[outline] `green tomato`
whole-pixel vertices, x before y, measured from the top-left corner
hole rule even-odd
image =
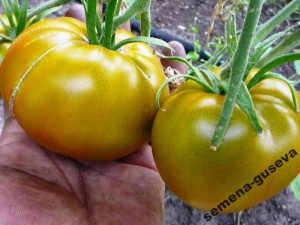
[[[226,96],[207,93],[197,84],[193,81],[189,80],[179,87],[162,106],[164,110],[157,113],[152,131],[152,138],[153,154],[158,170],[166,184],[179,198],[194,207],[211,212],[207,216],[208,221],[214,215],[219,213],[236,212],[253,206],[275,195],[287,186],[296,176],[299,172],[300,166],[300,117],[293,105],[291,93],[287,84],[277,79],[268,79],[261,82],[250,91],[259,119],[263,127],[263,132],[259,135],[249,122],[245,113],[236,104],[229,128],[221,145],[216,152],[210,150],[210,144]],[[295,90],[297,101],[300,102],[300,98]]]
[[[118,51],[112,51],[101,46],[89,45],[85,24],[77,19],[66,18],[48,19],[33,24],[18,36],[9,49],[0,69],[0,87],[2,96],[6,105],[10,107],[15,117],[27,134],[44,147],[67,156],[90,160],[113,160],[130,154],[150,139],[152,123],[158,109],[155,102],[155,96],[159,87],[165,80],[163,69],[157,56],[151,48],[145,43],[132,43],[124,46]],[[131,32],[119,29],[116,33],[116,42],[134,36]],[[168,89],[164,89],[162,102],[168,97]]]

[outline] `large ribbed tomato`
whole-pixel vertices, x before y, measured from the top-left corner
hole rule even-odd
[[[132,43],[124,46],[118,51],[112,51],[101,46],[90,45],[88,41],[85,24],[73,18],[59,18],[55,19],[46,19],[31,26],[21,33],[11,46],[0,68],[0,87],[3,98],[26,133],[37,142],[47,148],[59,153],[76,158],[94,160],[111,160],[130,154],[150,139],[151,128],[157,109],[155,98],[156,92],[165,78],[159,59],[148,45],[143,43]],[[116,42],[125,39],[135,36],[126,30],[118,30],[116,34]],[[164,89],[162,101],[168,97],[168,90]]]
[[[195,207],[210,212],[205,215],[205,219],[209,220],[218,213],[233,212],[245,209],[265,200],[276,194],[289,184],[299,172],[300,166],[300,116],[294,107],[290,90],[288,85],[279,79],[266,79],[255,86],[250,91],[259,119],[263,127],[263,132],[259,135],[251,125],[245,113],[236,104],[230,124],[222,144],[215,152],[210,150],[210,143],[225,99],[224,95],[206,93],[196,82],[190,80],[181,85],[168,99],[163,105],[163,111],[159,111],[155,119],[152,131],[152,143],[154,158],[158,169],[167,186],[179,197],[187,203]],[[299,104],[300,100],[299,94],[295,93]]]

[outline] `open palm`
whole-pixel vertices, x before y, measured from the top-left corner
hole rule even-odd
[[[129,225],[157,225],[164,224],[164,208],[163,203],[164,185],[155,168],[151,152],[151,148],[148,144],[132,155],[119,161],[100,163],[74,160],[48,151],[39,146],[28,137],[12,117],[8,114],[0,142],[0,224],[18,225],[51,224],[63,225],[67,224],[78,225],[94,224],[101,225],[115,224],[120,225],[124,224]]]

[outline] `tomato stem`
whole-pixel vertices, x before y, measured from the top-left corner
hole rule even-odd
[[[114,27],[113,29],[114,31],[119,27],[132,18],[145,12],[149,12],[151,3],[151,0],[145,0],[143,1],[139,0],[135,0],[128,6],[127,10],[123,13],[119,15],[114,18]],[[142,24],[142,26],[146,26],[144,25]],[[150,21],[145,20],[148,22]],[[148,17],[149,19],[151,18],[149,17]]]
[[[300,1],[294,0],[295,1],[291,1],[288,5],[281,9],[278,13],[265,23],[260,26],[259,27],[256,32],[253,41],[253,46],[254,46],[270,34],[274,29],[275,28],[292,14],[296,9],[300,7]]]
[[[250,0],[246,16],[239,42],[238,43],[237,48],[233,56],[232,63],[229,85],[228,91],[226,95],[223,107],[212,139],[210,148],[215,151],[219,147],[222,142],[229,125],[240,89],[242,82],[244,73],[246,70],[247,63],[254,33],[258,23],[264,0]]]
[[[141,34],[142,36],[146,36],[148,37],[150,36],[151,28],[150,10],[150,7],[148,10],[141,14]]]
[[[117,4],[117,0],[109,0],[105,14],[105,21],[104,36],[103,40],[102,45],[103,46],[110,49],[112,45],[113,29],[113,21]]]
[[[97,7],[97,1],[92,0],[88,0],[87,2],[86,19],[86,23],[88,36],[89,42],[90,44],[94,44],[96,45],[100,44],[100,42],[97,35],[96,29],[96,25]]]

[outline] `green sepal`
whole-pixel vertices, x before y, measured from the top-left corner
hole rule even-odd
[[[212,71],[208,70],[200,70],[200,71],[204,76],[205,77],[208,79],[211,84],[213,89],[215,92],[215,93],[219,94],[219,87],[220,81],[215,75]]]
[[[161,107],[159,102],[161,94],[164,88],[173,80],[177,78],[181,78],[182,77],[192,80],[196,82],[202,87],[205,89],[206,85],[196,77],[194,76],[189,75],[185,74],[178,74],[180,75],[175,75],[169,78],[162,83],[157,92],[156,97],[156,103],[159,109],[159,110],[164,111]]]
[[[267,72],[272,70],[274,68],[285,63],[294,61],[299,60],[300,60],[300,53],[291,53],[277,58],[270,62],[264,65],[254,76],[249,82],[247,86],[249,90],[255,86]]]
[[[296,198],[300,201],[300,174],[291,182],[290,186],[293,193]]]
[[[8,0],[2,0],[2,3],[3,9],[6,15],[11,29],[15,29],[16,27],[16,26],[13,16],[13,12],[10,7]]]
[[[16,17],[19,17],[20,12],[20,8],[18,0],[11,0],[11,3],[14,14]]]
[[[29,26],[41,20],[46,17],[50,14],[59,10],[62,9],[63,6],[59,6],[52,8],[44,11],[35,16],[32,20],[31,19],[27,25],[28,26]]]
[[[151,37],[137,36],[135,37],[126,39],[121,41],[117,43],[110,49],[115,50],[116,50],[120,48],[125,45],[136,42],[141,42],[154,45],[163,47],[167,48],[172,51],[174,51],[174,49],[166,42],[160,39]]]
[[[0,34],[1,35],[0,37],[4,39],[5,40],[11,41],[13,40],[12,35],[13,37],[13,32],[11,28],[5,23],[3,19],[0,18],[0,22],[5,31],[7,35]]]
[[[188,66],[191,71],[192,71],[191,74],[195,74],[195,75],[202,84],[201,86],[207,91],[205,92],[212,93],[217,93],[214,90],[208,83],[203,76],[199,69],[198,69],[194,66],[190,62],[183,58],[175,56],[165,56],[160,54],[161,57],[168,60],[173,60],[184,63]]]
[[[259,79],[258,83],[266,79],[274,78],[279,79],[283,81],[288,85],[290,89],[293,102],[293,104],[295,108],[296,111],[299,112],[298,107],[298,102],[295,94],[294,89],[289,80],[280,74],[274,73],[268,73],[266,74]]]
[[[262,131],[262,126],[258,118],[258,116],[255,110],[254,104],[252,100],[251,96],[247,87],[245,83],[243,81],[237,98],[237,102],[236,102],[241,109],[247,116],[249,121],[253,127],[256,131],[256,132],[260,134]]]
[[[19,16],[17,18],[18,22],[15,33],[15,37],[16,37],[25,29],[27,20],[26,21],[27,14],[28,4],[28,0],[23,0],[19,9]]]

